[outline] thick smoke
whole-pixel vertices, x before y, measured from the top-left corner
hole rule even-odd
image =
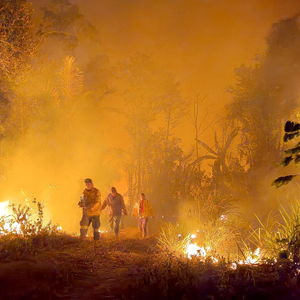
[[[206,123],[217,125],[208,128],[200,137],[213,142],[214,129],[219,130],[220,126],[215,121],[224,115],[224,105],[231,101],[231,95],[225,92],[227,86],[234,83],[234,68],[250,60],[257,53],[262,53],[265,48],[265,38],[274,22],[292,14],[300,7],[299,1],[278,2],[257,0],[247,4],[243,1],[160,1],[78,0],[74,1],[38,0],[33,1],[35,31],[40,41],[38,54],[31,59],[31,67],[9,87],[9,94],[1,88],[1,106],[9,111],[4,137],[1,141],[2,168],[1,187],[1,200],[22,201],[26,198],[36,198],[46,203],[48,216],[69,231],[77,230],[80,213],[77,204],[83,185],[82,179],[91,176],[105,197],[111,185],[116,185],[124,195],[128,192],[126,166],[132,142],[128,129],[128,110],[142,109],[139,105],[131,106],[127,103],[139,103],[138,97],[144,97],[148,101],[156,101],[165,95],[187,100],[187,109],[182,110],[180,121],[170,135],[170,141],[180,138],[182,143],[176,141],[176,155],[182,155],[182,149],[190,151],[194,144],[191,115],[187,113],[192,106],[195,94],[208,98],[202,111],[213,110]],[[297,17],[277,23],[269,37],[267,50],[259,76],[261,82],[277,95],[257,100],[255,106],[268,115],[276,115],[277,120],[286,118],[297,105],[299,66],[298,62],[299,26]],[[167,122],[163,111],[158,111],[155,120],[145,124],[158,135]],[[144,63],[123,67],[137,57],[136,52],[151,58]],[[177,90],[175,97],[170,91],[170,86]],[[145,110],[153,106],[147,104]],[[150,111],[143,111],[146,116]]]
[[[299,100],[300,55],[298,51],[300,40],[299,15],[294,17],[282,20],[273,25],[267,39],[267,48],[264,54],[259,57],[254,66],[247,67],[243,66],[237,72],[238,82],[232,90],[233,100],[229,107],[229,118],[236,120],[241,128],[241,135],[242,141],[240,145],[241,154],[247,157],[247,171],[248,191],[245,196],[252,204],[252,209],[257,210],[257,202],[262,210],[269,210],[276,205],[280,204],[292,196],[286,193],[286,189],[283,189],[281,194],[269,185],[277,175],[287,171],[277,167],[280,163],[283,147],[282,136],[283,125],[288,118],[297,119]]]

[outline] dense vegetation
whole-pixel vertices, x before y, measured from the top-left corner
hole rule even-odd
[[[234,296],[238,299],[275,296],[292,299],[299,295],[300,207],[296,183],[277,190],[270,185],[280,171],[278,167],[283,147],[281,128],[286,119],[297,117],[299,93],[300,58],[299,51],[300,38],[299,17],[293,17],[274,24],[266,40],[266,51],[250,66],[242,66],[236,70],[236,83],[228,90],[232,101],[221,118],[206,114],[209,103],[199,92],[191,98],[185,95],[176,79],[176,75],[161,66],[153,57],[140,53],[116,61],[110,53],[101,46],[101,34],[70,0],[58,1],[0,0],[0,177],[1,195],[15,189],[22,198],[10,207],[11,215],[0,215],[0,261],[4,268],[0,280],[7,283],[7,295],[11,295],[12,275],[7,276],[7,264],[33,259],[35,263],[20,266],[22,276],[34,268],[27,287],[46,270],[40,286],[22,290],[22,285],[16,288],[16,297],[68,297],[80,294],[85,283],[89,288],[96,282],[87,275],[93,271],[100,279],[103,271],[118,279],[126,278],[123,288],[114,284],[91,290],[85,297],[113,294],[120,298],[136,298],[145,297],[189,299],[199,297],[230,299]],[[44,198],[51,216],[74,229],[74,199],[78,198],[78,181],[87,173],[105,188],[113,182],[122,182],[129,211],[133,208],[139,194],[144,191],[153,204],[156,219],[151,220],[160,230],[159,238],[142,241],[127,238],[119,243],[106,239],[99,245],[79,241],[76,237],[64,233],[44,216],[43,203],[35,201],[28,206],[23,199]],[[300,148],[298,144],[285,150],[284,165],[293,168],[292,162],[299,163]],[[288,142],[299,136],[299,123],[287,122],[285,128],[284,142]],[[197,254],[191,259],[186,258],[186,248],[193,242],[208,252],[206,259]],[[187,148],[177,130],[182,123],[189,123],[191,143]],[[297,175],[293,175],[281,176],[274,183],[278,186],[284,185]],[[49,257],[57,263],[57,269],[44,265],[39,271],[39,262],[46,264]],[[117,263],[125,262],[131,273],[127,274]],[[121,275],[112,274],[111,267],[116,265]],[[245,263],[250,256],[255,262]],[[196,235],[192,242],[191,233]]]

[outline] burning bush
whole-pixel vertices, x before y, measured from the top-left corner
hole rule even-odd
[[[9,201],[1,202],[0,205],[0,235],[14,234],[23,236],[43,234],[56,233],[60,228],[60,227],[52,225],[51,221],[45,224],[43,206],[39,201],[33,200],[32,202],[33,206],[23,205],[9,204]]]
[[[196,234],[187,233],[184,229],[179,227],[181,226],[176,226],[170,223],[166,223],[162,228],[160,234],[158,238],[158,247],[164,252],[170,255],[173,255],[177,257],[186,257],[188,258],[197,257],[203,260],[210,260],[213,262],[218,262],[218,259],[211,255],[215,252],[210,246],[204,247],[199,247],[196,241],[198,239]]]
[[[74,240],[73,237],[62,234],[59,226],[52,225],[51,222],[45,222],[44,217],[43,205],[39,202],[33,199],[32,206],[24,205],[9,204],[9,201],[1,202],[0,205],[0,258],[6,258],[10,257],[14,258],[18,258],[34,254],[40,249],[59,247]]]
[[[178,221],[181,224],[185,224],[186,230],[186,234],[195,235],[191,244],[197,244],[208,253],[213,256],[217,254],[227,257],[232,256],[232,254],[237,254],[237,249],[236,242],[241,236],[246,227],[250,226],[244,222],[237,212],[235,208],[229,200],[215,194],[211,190],[204,194],[206,197],[205,199],[200,192],[196,200],[186,201],[181,208],[181,212],[182,212]]]
[[[168,223],[162,227],[158,240],[158,245],[161,250],[179,257],[197,257],[204,261],[209,259],[216,263],[224,256],[229,263],[242,264],[253,264],[270,263],[274,264],[278,258],[290,259],[295,263],[299,263],[300,251],[300,201],[296,201],[287,208],[282,207],[279,211],[279,216],[272,218],[268,217],[266,224],[258,218],[259,227],[247,233],[247,240],[243,241],[244,234],[243,227],[239,229],[239,223],[235,224],[235,218],[231,215],[222,215],[218,218],[211,218],[203,222],[188,222],[185,227]],[[192,228],[191,224],[198,224]]]

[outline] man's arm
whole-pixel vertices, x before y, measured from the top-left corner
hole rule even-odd
[[[108,204],[108,196],[104,201],[101,207],[101,210],[104,210]]]
[[[101,205],[101,194],[99,190],[98,191],[96,197],[96,202],[100,207]]]
[[[122,208],[124,215],[127,215],[127,211],[124,200],[123,196],[122,195],[121,198]]]

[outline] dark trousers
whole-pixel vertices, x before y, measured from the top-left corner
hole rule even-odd
[[[119,234],[119,232],[121,217],[122,216],[118,215],[116,216],[111,216],[109,222],[110,222],[110,226],[111,228],[114,232],[117,238]]]
[[[80,236],[81,238],[85,238],[87,234],[88,230],[89,227],[91,223],[94,230],[94,240],[99,240],[100,236],[99,227],[100,229],[100,216],[89,216],[85,214],[83,214],[80,223]]]
[[[147,236],[148,232],[148,217],[140,217],[139,220],[139,228],[141,232],[143,238]]]

